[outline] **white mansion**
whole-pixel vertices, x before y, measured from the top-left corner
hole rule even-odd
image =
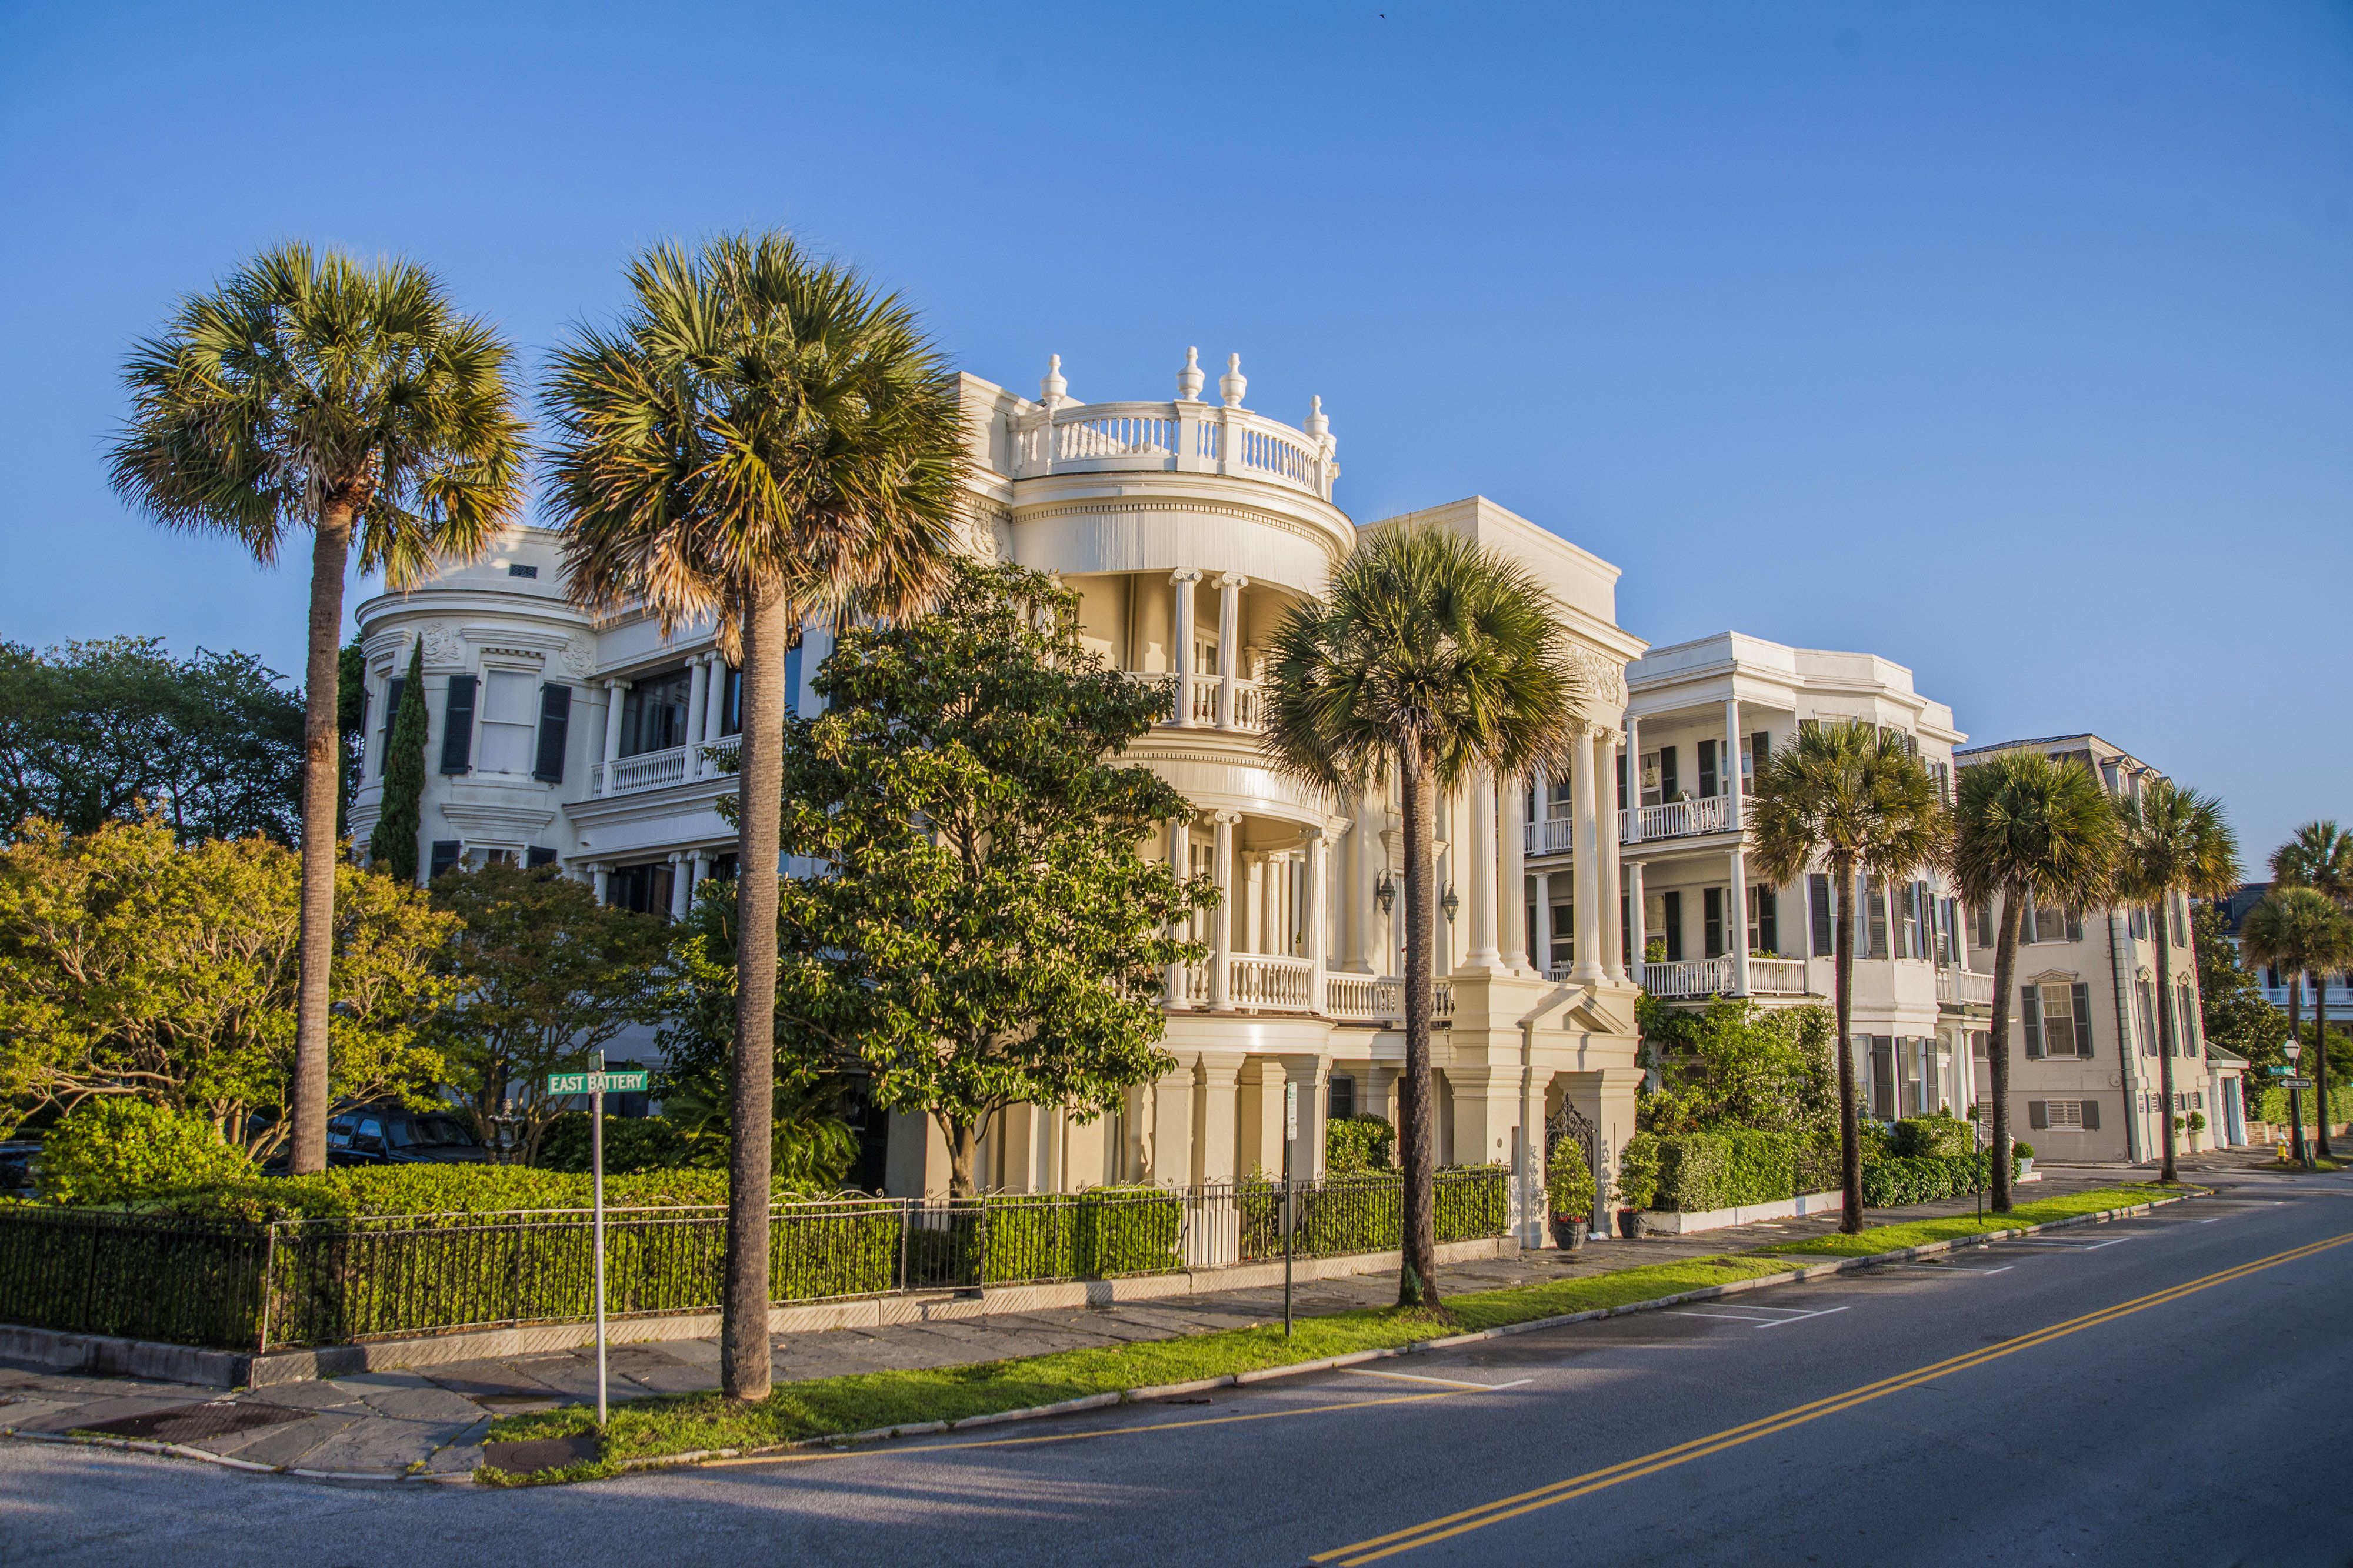
[[[1085,641],[1111,665],[1166,693],[1166,718],[1132,749],[1195,805],[1151,850],[1215,878],[1227,897],[1198,932],[1210,958],[1172,979],[1166,1042],[1176,1068],[1130,1093],[1122,1113],[1081,1127],[1053,1110],[1017,1108],[983,1142],[983,1185],[1013,1191],[1067,1190],[1109,1181],[1208,1182],[1281,1165],[1284,1085],[1302,1085],[1294,1169],[1319,1168],[1324,1114],[1388,1110],[1404,1046],[1397,1020],[1403,921],[1400,819],[1388,800],[1331,801],[1283,780],[1261,754],[1259,676],[1267,637],[1283,608],[1318,591],[1362,531],[1334,501],[1336,445],[1319,405],[1296,427],[1248,409],[1237,357],[1209,403],[1189,352],[1172,402],[1076,402],[1055,363],[1034,401],[968,374],[960,380],[972,453],[968,549],[1058,574],[1080,596]],[[1638,991],[1695,1001],[1717,993],[1794,1003],[1828,994],[1828,888],[1752,883],[1741,850],[1746,778],[1807,720],[1852,716],[1904,730],[1940,771],[1961,739],[1948,709],[1914,694],[1908,670],[1872,656],[1797,650],[1733,634],[1654,651],[1615,624],[1616,566],[1476,496],[1410,515],[1518,559],[1556,595],[1584,667],[1590,711],[1567,778],[1470,782],[1440,815],[1438,1087],[1440,1163],[1508,1163],[1533,1176],[1551,1135],[1577,1134],[1609,1170],[1634,1125]],[[679,914],[702,878],[732,874],[734,837],[714,805],[733,785],[716,763],[736,743],[738,682],[703,628],[665,639],[646,616],[593,619],[565,598],[555,534],[520,527],[481,561],[360,605],[372,730],[353,827],[363,842],[378,810],[384,737],[413,645],[421,645],[430,731],[423,817],[429,873],[495,858],[561,866],[628,909]],[[1874,1114],[1890,1116],[1972,1101],[1971,1052],[1990,981],[1968,966],[1965,913],[1934,879],[1858,890],[1855,1047]],[[946,1149],[926,1119],[892,1116],[883,1168],[893,1194],[944,1189]],[[791,698],[805,708],[828,637],[815,627],[786,664]]]

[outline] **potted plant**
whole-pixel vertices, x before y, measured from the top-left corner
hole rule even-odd
[[[2018,1174],[2022,1175],[2031,1170],[2034,1152],[2032,1146],[2025,1141],[2012,1139],[2013,1154],[2017,1166]]]
[[[1588,1228],[1596,1199],[1595,1183],[1581,1148],[1573,1141],[1564,1141],[1554,1147],[1547,1161],[1546,1194],[1552,1237],[1556,1247],[1571,1250],[1580,1245]]]
[[[2190,1111],[2186,1120],[2191,1151],[2198,1152],[2200,1148],[2199,1137],[2206,1129],[2208,1124],[2202,1111]]]
[[[1617,1190],[1621,1205],[1615,1211],[1619,1235],[1626,1240],[1637,1239],[1640,1230],[1640,1215],[1654,1200],[1659,1174],[1659,1152],[1656,1135],[1640,1131],[1629,1142],[1621,1156]]]

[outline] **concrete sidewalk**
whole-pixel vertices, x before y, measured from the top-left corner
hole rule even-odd
[[[594,1401],[596,1368],[594,1349],[362,1373],[229,1394],[187,1384],[56,1372],[20,1363],[0,1363],[0,1431],[29,1437],[87,1431],[253,1467],[368,1479],[466,1478],[480,1462],[484,1431],[493,1416]],[[1280,1287],[1220,1292],[1103,1308],[981,1315],[967,1319],[777,1337],[774,1375],[781,1383],[886,1369],[926,1369],[1250,1326],[1281,1319]],[[1445,1294],[1542,1282],[1804,1239],[1834,1230],[1834,1217],[1765,1222],[1686,1237],[1590,1243],[1574,1252],[1537,1251],[1442,1268],[1438,1279]],[[614,1401],[717,1387],[718,1346],[710,1339],[614,1346],[607,1354]],[[1308,1316],[1389,1304],[1396,1297],[1394,1272],[1304,1283],[1294,1291],[1294,1311]],[[2048,1168],[2022,1200],[2146,1178],[2148,1173],[2123,1166]],[[2243,1181],[2253,1162],[2227,1152],[2184,1159],[2185,1174]],[[1948,1201],[1870,1214],[1876,1225],[1971,1211],[1975,1200]]]

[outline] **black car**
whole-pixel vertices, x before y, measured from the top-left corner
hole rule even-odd
[[[447,1112],[391,1108],[359,1108],[337,1114],[328,1123],[327,1138],[329,1163],[338,1165],[487,1162],[491,1156],[462,1118]]]

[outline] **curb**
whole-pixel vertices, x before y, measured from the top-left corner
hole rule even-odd
[[[0,1436],[20,1441],[110,1449],[190,1459],[246,1472],[340,1481],[461,1483],[471,1481],[470,1474],[459,1472],[353,1472],[261,1464],[182,1445],[82,1433],[32,1432],[0,1426]]]

